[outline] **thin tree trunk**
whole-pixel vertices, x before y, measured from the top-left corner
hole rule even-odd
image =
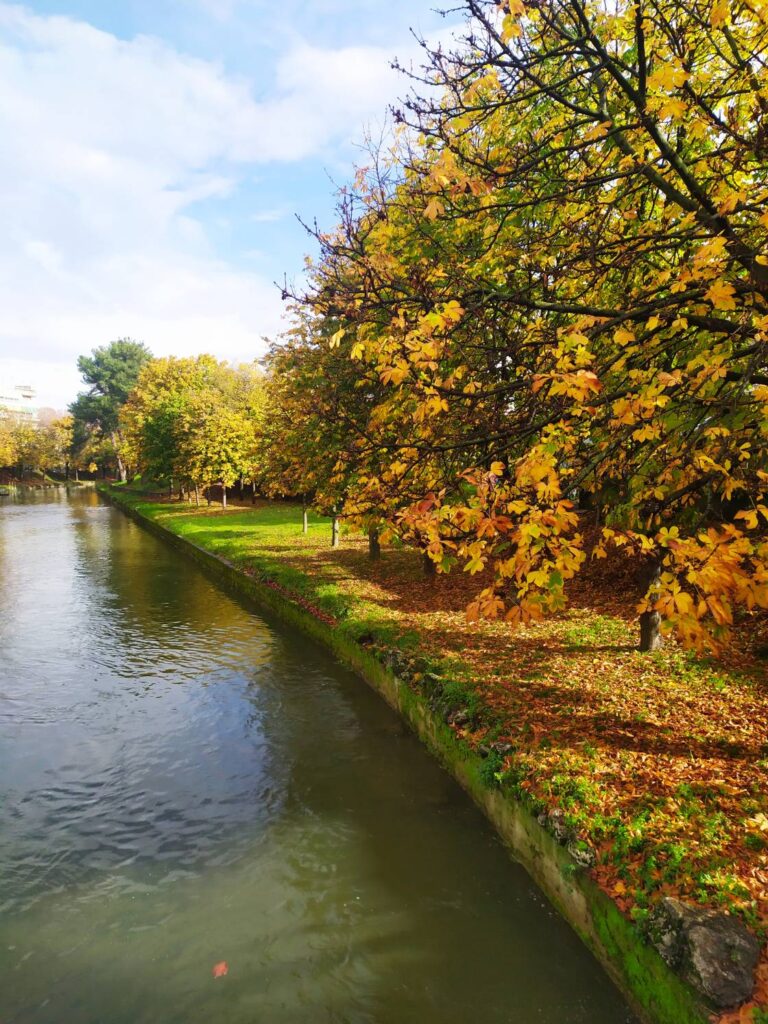
[[[115,452],[119,476],[121,482],[127,482],[127,471],[119,452],[119,448],[121,437],[119,431],[113,431],[110,436]]]
[[[381,547],[378,527],[370,527],[368,533],[369,553],[369,557],[371,560],[378,561],[381,557]]]
[[[663,643],[660,630],[661,617],[659,612],[652,608],[640,614],[639,620],[640,624],[640,639],[639,650],[643,652],[650,652],[659,649]],[[651,602],[655,600],[661,572],[661,560],[654,560],[650,567],[646,577],[648,581],[646,592]]]
[[[302,506],[302,531],[305,536],[308,532],[308,508],[305,500]]]
[[[332,548],[338,548],[340,544],[339,519],[337,515],[334,515],[332,521]]]
[[[222,508],[227,509],[227,491],[223,481],[221,481],[221,492],[222,492],[221,496]]]
[[[200,502],[199,487],[197,482],[194,487],[195,499],[196,507],[200,507]]]
[[[169,499],[171,499],[173,495],[173,490],[174,486],[173,482],[173,478],[171,477],[169,481],[168,494]]]
[[[68,482],[70,478],[70,465],[69,460],[65,461],[65,480]]]

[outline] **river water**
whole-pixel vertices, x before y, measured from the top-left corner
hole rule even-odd
[[[633,1018],[605,974],[509,856],[474,807],[375,693],[311,642],[247,608],[217,587],[202,571],[86,490],[68,496],[63,491],[0,499],[0,1023],[5,1024],[442,1024],[624,1024]],[[228,973],[214,978],[214,966],[224,962]]]

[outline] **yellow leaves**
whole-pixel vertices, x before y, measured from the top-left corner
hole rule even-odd
[[[688,79],[689,75],[684,69],[670,62],[658,66],[648,77],[648,87],[653,90],[669,90],[682,87]]]
[[[729,0],[717,0],[712,8],[710,18],[710,23],[713,28],[721,28],[728,25],[730,21],[730,7]]]
[[[590,394],[599,393],[602,387],[598,378],[594,372],[585,370],[568,373],[536,374],[532,386],[533,393],[540,391],[546,383],[550,382],[549,394],[552,398],[562,394],[581,402],[585,401]]]
[[[479,618],[493,620],[498,618],[504,609],[504,602],[492,589],[488,589],[481,592],[477,599],[471,603],[466,610],[466,617],[469,622],[478,621]]]
[[[331,337],[329,341],[329,346],[333,349],[338,348],[345,335],[345,331],[343,327],[334,333]]]
[[[648,423],[632,433],[633,440],[642,441],[658,439],[661,435],[660,425]]]
[[[463,316],[465,311],[458,301],[452,299],[419,318],[418,330],[429,338],[436,333],[441,334],[459,322]],[[409,347],[414,351],[424,347],[426,343],[414,332],[409,337]],[[438,350],[432,341],[432,348],[428,351],[429,358],[435,358],[438,354]]]
[[[583,141],[593,141],[605,137],[612,126],[612,121],[608,120],[596,125],[582,134]]]
[[[741,511],[736,514],[735,518],[741,520],[745,523],[746,528],[751,530],[756,528],[758,524],[758,514],[756,510],[752,509],[749,510]]]
[[[764,520],[768,523],[768,507],[760,502],[754,509],[743,510],[737,513],[734,518],[743,521],[747,530],[753,530],[757,528],[759,521],[758,514],[762,516]]]
[[[657,376],[657,380],[660,386],[664,388],[672,387],[680,384],[683,379],[683,375],[680,370],[676,370],[671,373],[662,370]]]
[[[668,547],[680,540],[680,532],[679,527],[675,526],[669,528],[663,527],[659,530],[656,536],[656,539],[660,546]]]
[[[490,467],[490,473],[497,477],[501,477],[504,473],[506,468],[504,463],[500,461],[493,461]]]
[[[735,299],[736,291],[731,283],[723,281],[717,281],[713,283],[705,294],[705,298],[711,303],[714,308],[726,310],[736,309],[736,304]]]
[[[461,319],[465,311],[458,301],[455,300],[451,300],[444,305],[442,309],[442,315],[447,323],[456,323]]]
[[[635,341],[636,340],[636,336],[633,331],[624,327],[619,327],[614,333],[613,337],[617,344],[623,347]]]
[[[680,590],[674,593],[673,598],[674,605],[677,612],[684,615],[692,613],[694,604],[693,598],[689,593]]]
[[[727,239],[722,236],[715,236],[700,246],[694,256],[694,264],[699,271],[703,265],[715,261],[720,261],[726,251]]]
[[[443,214],[445,209],[444,205],[437,196],[433,196],[424,209],[424,216],[427,220],[434,221]]]
[[[517,19],[507,14],[502,23],[501,38],[504,43],[508,43],[513,39],[519,37],[522,33],[522,29]]]
[[[468,559],[464,566],[464,572],[474,575],[484,569],[486,564],[485,552],[485,548],[483,543],[479,541],[467,546],[465,553]]]
[[[657,66],[648,77],[648,86],[650,93],[648,100],[648,108],[658,113],[661,118],[679,120],[688,113],[688,106],[680,96],[671,95],[672,92],[681,89],[689,79],[689,74],[677,64],[670,61]]]
[[[759,832],[768,833],[768,816],[762,812],[758,812],[752,817],[746,820],[745,824],[747,828],[755,832]]]
[[[742,203],[746,200],[747,196],[745,192],[741,191],[730,191],[720,201],[717,206],[717,210],[719,214],[723,215],[731,213]]]
[[[661,118],[681,121],[687,113],[688,109],[687,104],[681,99],[673,97],[667,97],[659,107],[658,111]]]
[[[380,377],[382,383],[387,384],[400,385],[409,374],[408,364],[402,359],[395,364],[390,366],[386,366],[379,369]]]
[[[633,403],[625,398],[614,401],[612,408],[615,425],[631,425],[637,422],[637,417],[633,409]]]
[[[525,13],[525,5],[523,0],[509,0],[507,6],[508,12],[502,20],[501,35],[502,42],[507,43],[511,40],[520,36],[522,31],[520,20]]]
[[[447,400],[438,394],[435,394],[430,397],[425,404],[426,409],[428,414],[434,416],[449,410],[449,406]]]

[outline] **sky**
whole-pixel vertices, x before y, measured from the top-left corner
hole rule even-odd
[[[389,105],[407,92],[408,83],[389,66],[393,58],[418,64],[420,52],[411,30],[434,41],[450,33],[451,25],[435,9],[438,0],[41,0],[21,5],[0,2],[0,391],[26,383],[36,388],[38,405],[64,409],[82,387],[76,367],[77,356],[121,336],[144,341],[155,355],[208,353],[233,361],[249,361],[264,353],[264,338],[279,333],[284,306],[274,282],[300,281],[305,253],[313,253],[313,242],[295,217],[332,227],[335,188],[351,178],[366,130],[379,131]]]

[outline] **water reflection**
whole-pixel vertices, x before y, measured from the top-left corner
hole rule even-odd
[[[471,806],[377,697],[302,637],[276,628],[222,593],[191,564],[90,494],[0,506],[0,643],[5,654],[0,692],[0,902],[0,977],[13,980],[0,994],[0,1021],[42,1024],[226,1024],[332,1022],[626,1022],[629,1013],[602,972],[515,866]],[[211,966],[222,959],[230,964],[227,978],[213,980]]]

